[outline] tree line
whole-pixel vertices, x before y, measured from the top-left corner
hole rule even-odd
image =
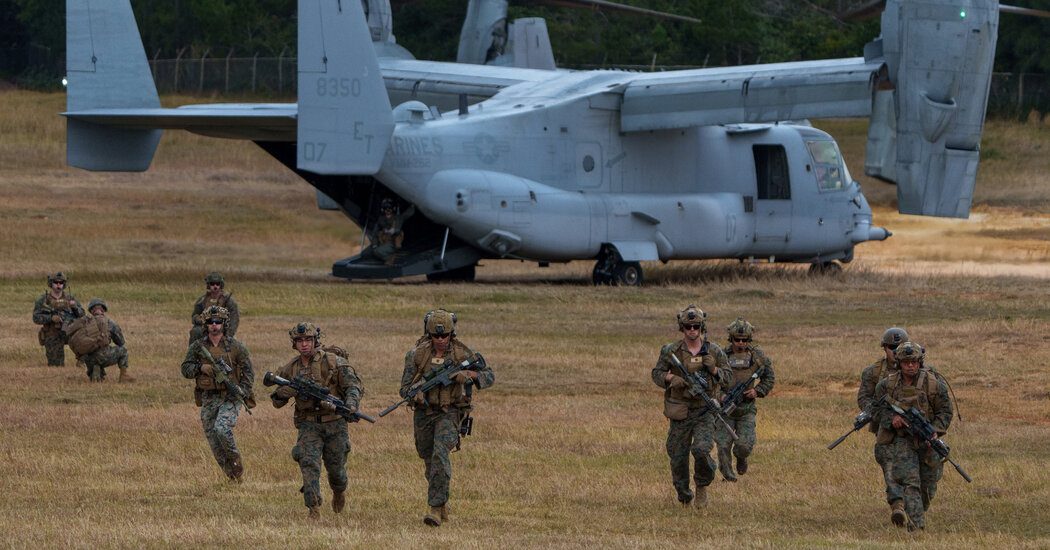
[[[844,24],[830,14],[842,10],[849,0],[621,0],[645,8],[700,18],[701,24],[656,19],[635,15],[544,6],[539,4],[511,5],[509,18],[545,17],[557,61],[560,66],[589,66],[614,64],[718,66],[860,56],[864,45],[879,33],[878,19]],[[296,44],[296,0],[133,0],[133,6],[148,57],[173,58],[180,53],[192,57],[229,55],[294,56]],[[50,63],[39,62],[16,70],[61,75],[65,50],[64,2],[52,0],[6,0],[0,3],[0,24],[3,30],[0,46],[8,52],[33,47],[45,52]],[[423,60],[454,61],[467,0],[394,0],[394,33],[399,43]],[[1050,72],[1050,20],[1002,13],[995,70],[1001,72]]]

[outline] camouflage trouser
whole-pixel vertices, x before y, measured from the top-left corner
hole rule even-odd
[[[666,448],[670,461],[672,479],[679,501],[685,503],[691,502],[694,495],[689,483],[690,462],[689,457],[691,453],[696,463],[694,478],[697,487],[706,487],[713,481],[716,465],[710,454],[713,447],[716,429],[714,417],[714,413],[699,414],[703,409],[690,409],[688,418],[681,420],[671,420],[666,443]]]
[[[298,439],[292,450],[292,459],[299,463],[303,479],[303,484],[300,490],[303,494],[306,507],[319,506],[323,503],[320,492],[320,477],[322,462],[327,473],[329,485],[333,492],[341,492],[346,490],[348,482],[345,467],[347,456],[350,450],[347,422],[341,419],[322,423],[310,421],[301,421],[297,423]]]
[[[925,528],[924,511],[928,509],[936,493],[938,482],[943,474],[943,463],[933,459],[931,450],[924,448],[920,450],[914,448],[911,438],[897,437],[890,445],[875,445],[876,460],[883,466],[886,489],[887,502],[891,504],[897,500],[903,499],[909,522],[909,529],[918,528]],[[930,460],[936,465],[929,465]]]
[[[385,262],[395,254],[397,250],[392,243],[386,243],[373,246],[371,245],[362,251],[361,257],[365,259],[378,260],[376,261]]]
[[[47,366],[64,366],[64,348],[67,342],[67,338],[65,332],[58,332],[57,335],[50,336],[44,339],[44,344],[47,361]]]
[[[232,468],[233,462],[240,456],[234,439],[233,428],[236,426],[241,405],[239,402],[226,400],[224,395],[216,394],[204,394],[201,412],[201,419],[207,441],[214,457],[227,476],[233,477]]]
[[[755,412],[749,412],[736,418],[730,416],[726,418],[727,422],[737,434],[738,440],[734,442],[728,432],[722,424],[716,420],[716,440],[718,448],[718,467],[724,478],[735,478],[732,462],[732,456],[746,458],[750,456],[756,443],[755,422]]]
[[[110,345],[93,353],[86,355],[81,358],[84,362],[86,366],[87,374],[91,379],[105,379],[105,367],[115,365],[123,372],[128,368],[128,354],[125,346]],[[92,369],[98,369],[93,375]]]
[[[418,456],[425,461],[425,475],[428,482],[428,506],[441,506],[447,502],[450,490],[451,468],[449,454],[459,441],[459,410],[453,410],[447,413],[438,412],[433,414],[428,414],[418,407],[414,413],[414,429],[415,445]]]

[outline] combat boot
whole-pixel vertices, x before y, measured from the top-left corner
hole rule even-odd
[[[431,526],[436,527],[441,525],[441,521],[442,507],[436,506],[431,506],[429,513],[425,514],[423,519],[425,524]]]
[[[894,525],[898,527],[904,527],[907,521],[907,514],[905,510],[904,502],[901,498],[891,503],[891,520]]]
[[[748,469],[748,465],[747,458],[739,455],[736,459],[736,470],[739,475],[744,475]]]
[[[333,492],[332,505],[333,511],[336,513],[340,513],[344,509],[345,503],[345,491],[339,491]]]
[[[320,518],[319,506],[309,506],[308,509],[308,520],[319,520]]]
[[[88,370],[89,380],[92,382],[102,382],[101,373],[101,368],[93,364]]]
[[[440,518],[442,522],[447,522],[449,518],[448,514],[449,510],[449,505],[447,502],[441,506]]]
[[[699,508],[706,507],[707,503],[706,486],[697,487],[696,493],[693,502],[694,507]]]
[[[118,383],[128,383],[133,382],[137,379],[126,374],[126,370],[122,369],[119,376]]]
[[[240,456],[238,454],[233,460],[230,467],[230,479],[235,482],[240,483],[243,481],[243,466],[242,461]]]

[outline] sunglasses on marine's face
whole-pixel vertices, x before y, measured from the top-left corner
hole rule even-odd
[[[450,333],[445,333],[447,334],[433,334],[430,336],[434,339],[446,339],[450,337]]]
[[[748,341],[747,338],[733,338],[733,342],[740,343],[745,343]]]
[[[702,326],[703,325],[697,324],[685,324],[687,325],[683,325],[683,330],[701,330]]]
[[[206,324],[211,325],[222,325],[223,321],[220,319],[211,319],[206,322]]]

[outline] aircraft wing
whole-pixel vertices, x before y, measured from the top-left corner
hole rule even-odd
[[[423,93],[452,97],[464,94],[478,98],[490,98],[505,87],[524,82],[537,82],[553,78],[558,75],[559,71],[456,63],[398,59],[380,59],[380,66],[388,92],[392,97],[398,92],[416,95]]]
[[[853,58],[677,71],[666,76],[655,73],[640,75],[629,83],[624,91],[621,113],[621,129],[626,132],[670,129],[706,125],[761,122],[849,116],[867,116],[871,115],[873,94],[884,74],[883,60],[867,61],[862,57]]]
[[[181,129],[212,137],[266,141],[296,141],[297,106],[293,103],[260,103],[256,104],[223,104],[191,105],[175,108],[118,108],[92,109],[65,112],[61,114],[72,120],[128,129]]]

